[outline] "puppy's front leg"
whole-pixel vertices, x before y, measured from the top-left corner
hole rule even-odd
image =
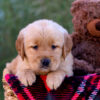
[[[64,79],[66,74],[64,71],[60,70],[57,70],[59,71],[49,73],[47,76],[47,81],[46,79],[47,84],[50,89],[55,89],[55,90],[60,86]]]
[[[26,86],[31,85],[35,82],[36,78],[36,77],[33,71],[29,69],[25,69],[21,71],[18,71],[16,74],[17,77],[18,75],[18,78],[21,82],[23,84]]]

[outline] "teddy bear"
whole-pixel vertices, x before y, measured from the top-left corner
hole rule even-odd
[[[74,59],[74,73],[75,71],[78,75],[80,74],[93,73],[97,72],[98,74],[100,71],[100,0],[76,0],[72,3],[71,12],[73,17],[72,21],[74,26],[74,31],[71,35],[73,42],[72,55],[73,53]]]

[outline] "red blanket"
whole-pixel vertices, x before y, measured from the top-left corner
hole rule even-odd
[[[16,76],[9,74],[8,73],[5,77],[6,81],[8,82],[10,86],[17,96],[19,100],[95,100],[95,99],[97,95],[100,91],[100,74],[91,74],[83,76],[76,76],[67,78],[67,76],[61,85],[57,90],[51,90],[47,87],[46,80],[46,76],[37,76],[37,79],[35,83],[31,86],[26,87],[22,84],[20,82]],[[100,100],[99,98],[98,100]]]

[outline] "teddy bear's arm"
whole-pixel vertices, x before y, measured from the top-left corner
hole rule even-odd
[[[74,71],[77,70],[87,73],[93,73],[94,71],[94,70],[93,66],[84,60],[80,60],[76,58],[74,58],[74,66],[73,64],[74,69],[73,67]],[[81,74],[80,71],[79,74]]]

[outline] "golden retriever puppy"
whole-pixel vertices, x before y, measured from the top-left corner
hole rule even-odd
[[[55,22],[51,20],[50,20],[42,19],[44,20],[39,20],[32,23],[27,26],[21,30],[16,41],[16,48],[18,52],[18,56],[10,63],[7,63],[6,68],[7,69],[3,70],[7,72],[4,75],[7,73],[11,73],[16,75],[19,79],[25,86],[30,85],[31,85],[35,82],[36,78],[36,75],[47,75],[47,79],[46,80],[47,84],[50,89],[56,89],[60,86],[63,81],[65,76],[72,76],[73,74],[73,67],[72,69],[73,62],[73,58],[71,52],[72,45],[72,41],[69,35],[68,34],[67,30],[66,30],[61,26]]]

